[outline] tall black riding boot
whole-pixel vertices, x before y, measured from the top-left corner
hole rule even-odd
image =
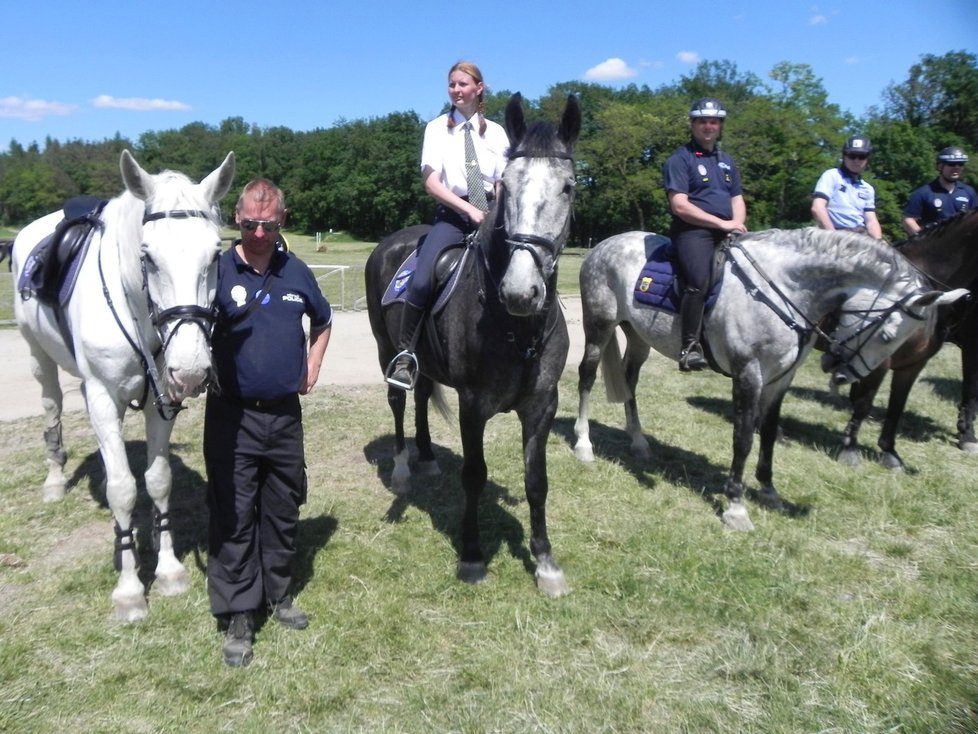
[[[708,366],[700,344],[700,333],[705,300],[705,295],[701,290],[687,287],[684,291],[680,307],[681,333],[681,349],[679,363],[679,370],[684,371],[700,371]]]
[[[388,366],[385,378],[388,384],[407,390],[413,389],[417,372],[417,359],[414,353],[426,310],[406,302],[403,308],[398,343],[398,353]]]

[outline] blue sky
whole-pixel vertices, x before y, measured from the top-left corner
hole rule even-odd
[[[46,139],[98,141],[120,133],[136,142],[142,132],[179,128],[197,120],[215,126],[230,116],[264,127],[281,125],[301,131],[412,109],[425,119],[436,116],[446,99],[446,74],[452,63],[463,58],[477,62],[493,91],[517,91],[536,99],[555,83],[584,79],[616,87],[631,83],[657,88],[691,72],[699,60],[728,60],[766,80],[773,66],[782,61],[810,65],[834,103],[858,116],[880,101],[886,85],[902,82],[921,55],[963,50],[975,53],[978,36],[977,0],[885,1],[700,0],[699,4],[680,0],[594,0],[442,2],[426,0],[269,1],[237,0],[102,0],[66,3],[30,0],[3,4],[5,37],[0,85],[0,151],[13,139],[24,145]]]

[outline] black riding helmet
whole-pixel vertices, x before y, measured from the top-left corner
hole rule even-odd
[[[944,148],[940,151],[937,157],[937,161],[941,164],[956,163],[964,164],[968,162],[969,158],[962,148],[954,146]]]
[[[842,150],[843,155],[850,154],[862,154],[869,155],[873,149],[871,141],[866,136],[852,136],[845,141]]]
[[[714,98],[704,98],[694,103],[690,109],[689,114],[690,119],[709,117],[714,117],[722,120],[726,117],[727,113],[720,101]]]

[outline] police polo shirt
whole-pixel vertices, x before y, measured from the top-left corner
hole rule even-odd
[[[959,213],[973,209],[978,208],[978,195],[973,188],[957,181],[953,190],[949,192],[940,182],[940,178],[936,178],[931,182],[920,187],[912,193],[904,211],[904,216],[918,220],[921,224],[925,225],[951,218]]]
[[[841,168],[834,168],[826,171],[821,175],[814,189],[813,196],[827,200],[827,212],[834,227],[838,229],[851,229],[865,226],[865,213],[875,211],[875,190],[869,183]]]
[[[304,385],[307,373],[307,345],[302,318],[309,315],[311,331],[315,333],[331,325],[332,310],[309,267],[292,254],[276,250],[269,265],[270,275],[259,274],[243,261],[233,246],[219,257],[216,301],[218,320],[212,344],[215,366],[221,393],[229,397],[256,400],[273,400],[298,393]],[[234,319],[243,314],[260,290],[261,302],[235,324]]]
[[[715,149],[711,153],[692,141],[674,152],[663,166],[664,185],[667,191],[686,194],[690,202],[710,214],[729,221],[733,218],[732,198],[742,195],[741,179],[730,155]]]

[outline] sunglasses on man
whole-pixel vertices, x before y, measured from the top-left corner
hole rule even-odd
[[[256,231],[260,225],[265,231],[270,233],[279,231],[282,225],[279,221],[273,220],[243,219],[240,223],[242,229],[252,232]]]
[[[869,156],[866,154],[860,154],[846,153],[844,157],[854,160],[866,160]]]

